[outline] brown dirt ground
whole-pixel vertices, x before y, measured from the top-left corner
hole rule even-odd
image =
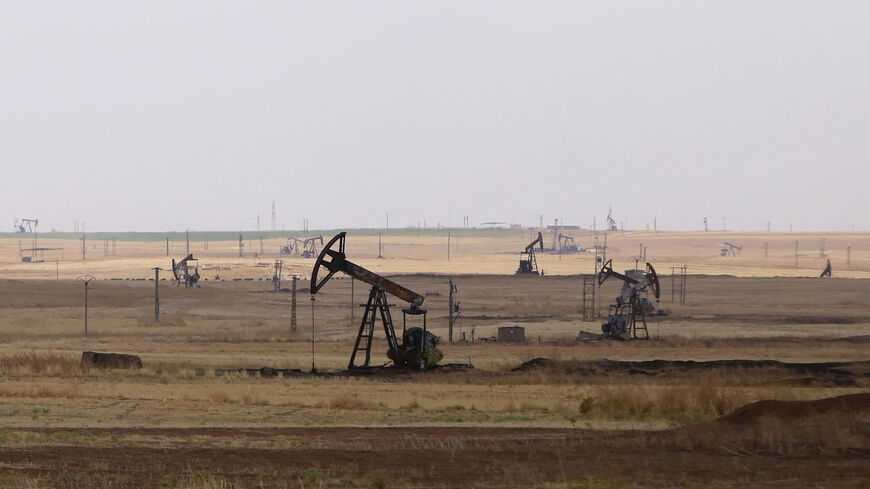
[[[804,487],[859,488],[870,479],[870,434],[864,426],[859,445],[818,447],[808,446],[786,451],[753,451],[720,441],[716,435],[735,419],[727,418],[692,429],[695,436],[674,438],[671,432],[620,431],[616,432],[569,429],[427,428],[392,428],[132,429],[90,430],[86,433],[105,442],[84,447],[59,443],[40,446],[5,448],[0,452],[4,475],[28,477],[61,487],[185,487],[199,480],[209,483],[198,487],[412,487],[416,488],[563,487],[752,487],[767,488]],[[300,441],[297,449],[229,448],[220,446],[227,440],[248,440],[289,437]],[[868,394],[854,397],[855,402],[828,400],[799,404],[823,410],[834,404],[846,414],[868,416]],[[769,405],[759,404],[742,409],[741,424],[778,411]],[[113,443],[108,436],[119,437],[145,436],[157,441],[128,446]],[[52,430],[35,430],[51,436]]]

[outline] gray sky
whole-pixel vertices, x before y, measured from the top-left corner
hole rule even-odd
[[[271,201],[276,200],[279,227],[298,228],[307,216],[313,228],[382,226],[389,211],[391,227],[421,223],[460,226],[464,214],[475,224],[490,219],[535,224],[539,214],[583,225],[602,222],[610,204],[617,219],[640,228],[657,216],[659,229],[698,229],[705,214],[717,229],[725,216],[731,229],[761,229],[770,218],[774,229],[870,229],[867,211],[870,203],[870,1],[411,2],[407,1],[349,2],[159,2],[45,2],[26,0],[0,3],[0,160],[3,164],[0,221],[10,229],[14,217],[39,217],[42,229],[71,230],[75,219],[86,221],[88,230],[255,229],[257,213],[268,230]]]

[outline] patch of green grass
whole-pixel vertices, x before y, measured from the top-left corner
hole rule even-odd
[[[300,473],[300,479],[301,479],[309,484],[317,483],[315,482],[327,480],[327,474],[316,468],[305,468]]]
[[[81,432],[71,431],[56,431],[49,436],[53,441],[62,442],[70,442],[74,440],[82,440],[88,438],[85,434]]]
[[[584,397],[578,406],[578,412],[583,415],[587,414],[591,411],[595,404],[595,397]]]
[[[389,478],[386,473],[381,471],[367,473],[366,478],[369,483],[369,487],[373,489],[386,489],[389,485]]]

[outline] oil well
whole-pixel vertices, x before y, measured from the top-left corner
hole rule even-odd
[[[387,356],[392,362],[392,367],[421,370],[434,367],[443,358],[443,354],[437,347],[439,338],[427,331],[426,322],[427,311],[421,307],[424,301],[423,296],[348,260],[345,252],[346,232],[341,232],[332,238],[321,251],[312,270],[310,288],[313,301],[315,295],[336,273],[340,272],[371,285],[368,301],[360,306],[365,308],[348,365],[348,370],[357,370],[374,368],[371,355],[376,325],[379,319],[384,331],[387,344]],[[388,300],[389,295],[409,303],[409,307],[402,309],[403,316],[401,342],[397,337]],[[422,327],[407,327],[407,316],[422,317]],[[320,269],[326,272],[323,276]]]
[[[558,240],[557,244],[558,248],[558,253],[561,254],[578,253],[582,251],[577,244],[576,245],[573,236],[564,235],[560,233],[558,236]]]
[[[734,258],[743,250],[742,246],[736,245],[725,241],[720,249],[720,255],[723,257],[729,257]]]
[[[198,283],[200,278],[198,263],[198,261],[191,253],[179,261],[172,259],[172,270],[174,279],[177,285],[183,285],[186,287],[198,287]]]
[[[14,231],[17,233],[35,233],[38,225],[38,219],[24,218],[15,218],[14,221]]]
[[[40,263],[45,262],[45,251],[54,252],[54,261],[63,261],[63,248],[53,247],[38,247],[38,219],[24,218],[16,218],[14,221],[14,232],[20,234],[31,234],[31,243],[30,247],[23,247],[19,240],[19,253],[21,261],[27,263]]]
[[[322,248],[324,242],[322,235],[318,235],[320,236],[306,238],[303,240],[301,240],[301,244],[302,248],[301,254],[303,258],[313,258],[319,256],[318,241]],[[299,242],[297,242],[297,250],[299,246]]]
[[[632,270],[630,274],[620,274],[612,269],[612,260],[608,260],[601,268],[598,275],[598,283],[600,287],[610,277],[621,280],[623,284],[620,294],[616,298],[616,303],[611,305],[608,313],[607,322],[602,325],[603,338],[623,340],[634,339],[649,339],[646,316],[655,312],[655,306],[644,294],[649,290],[657,300],[660,296],[660,287],[658,277],[654,268],[650,263],[646,263],[646,270]]]
[[[543,251],[543,239],[542,234],[538,232],[537,238],[527,245],[520,253],[520,259],[518,268],[514,275],[543,275],[538,271],[537,262],[535,254],[535,248],[539,247],[539,251]]]

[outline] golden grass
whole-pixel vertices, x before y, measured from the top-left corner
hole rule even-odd
[[[825,266],[825,258],[819,256],[820,239],[825,239],[825,253],[833,260],[835,276],[870,279],[870,233],[661,232],[631,231],[607,234],[608,254],[618,267],[632,265],[641,246],[647,247],[647,260],[655,264],[662,274],[670,267],[688,264],[691,272],[712,275],[724,274],[748,277],[795,276],[816,277]],[[449,262],[446,251],[447,229],[440,235],[387,235],[383,237],[386,260],[378,260],[378,236],[360,236],[350,231],[348,237],[349,258],[378,273],[391,274],[435,273],[442,274],[513,274],[517,267],[518,253],[530,240],[530,231],[496,232],[481,230],[452,230],[454,240]],[[17,238],[0,238],[0,277],[54,279],[59,269],[60,278],[71,279],[86,272],[101,278],[151,278],[154,265],[168,266],[169,260],[165,255],[165,242],[118,242],[117,255],[105,257],[101,250],[93,249],[83,264],[78,254],[71,252],[64,255],[65,260],[56,268],[53,257],[46,257],[47,263],[20,263]],[[246,277],[267,280],[272,272],[271,265],[285,239],[265,239],[265,255],[238,257],[238,241],[210,242],[207,251],[201,242],[191,243],[191,250],[200,260],[204,278],[214,279],[215,274],[227,279]],[[543,253],[538,258],[540,268],[552,275],[574,274],[592,270],[592,253],[565,255]],[[286,272],[308,277],[314,260],[295,257],[284,257]],[[736,258],[722,258],[718,252],[725,241],[743,245],[744,251]],[[45,246],[60,246],[75,251],[80,244],[77,240],[44,240]],[[573,234],[582,247],[592,246],[591,232],[576,230]],[[173,243],[170,255],[177,258],[187,252],[183,243]],[[799,265],[794,267],[794,241],[799,243]],[[851,247],[851,266],[846,266],[847,247]],[[544,232],[546,245],[551,246],[552,234]],[[764,243],[768,243],[768,257],[764,256]]]
[[[6,413],[7,426],[41,425],[59,427],[108,426],[199,426],[237,426],[380,425],[563,426],[622,428],[660,428],[711,419],[750,402],[765,399],[814,399],[867,390],[859,387],[791,387],[775,384],[776,379],[762,375],[736,375],[722,372],[695,373],[679,379],[598,375],[579,377],[558,370],[496,375],[476,372],[422,376],[409,380],[354,378],[289,378],[259,379],[246,374],[202,375],[192,369],[154,365],[138,371],[72,371],[56,376],[15,366],[17,373],[0,381],[0,413]],[[238,417],[239,408],[249,414]]]

